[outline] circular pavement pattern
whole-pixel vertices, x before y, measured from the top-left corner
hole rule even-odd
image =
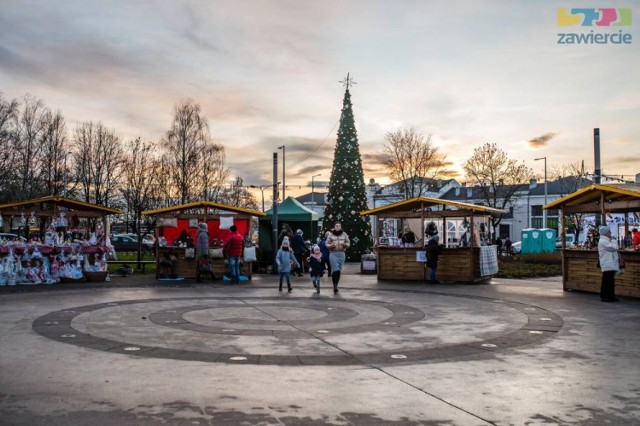
[[[274,365],[338,365],[419,363],[492,353],[515,347],[540,343],[556,334],[564,324],[562,318],[550,311],[532,305],[480,297],[432,292],[422,293],[448,297],[459,304],[464,303],[461,299],[472,299],[477,303],[494,305],[477,311],[477,316],[491,316],[490,307],[518,311],[526,320],[523,326],[484,340],[461,334],[469,340],[461,343],[434,345],[419,335],[419,330],[430,327],[424,311],[406,304],[347,298],[338,299],[285,297],[196,297],[130,300],[81,306],[49,313],[34,321],[32,329],[43,336],[64,343],[102,351],[144,357],[238,364],[243,363]],[[449,333],[446,324],[441,324],[442,333]],[[355,346],[344,342],[357,342]]]

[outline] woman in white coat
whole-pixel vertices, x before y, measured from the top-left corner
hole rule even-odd
[[[599,229],[600,236],[598,244],[598,250],[600,267],[602,271],[602,276],[600,296],[602,302],[614,302],[619,300],[615,296],[615,276],[619,269],[619,262],[618,245],[616,239],[612,238],[611,231],[609,226],[601,226]]]

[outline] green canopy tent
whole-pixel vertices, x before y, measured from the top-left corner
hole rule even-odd
[[[278,234],[284,224],[288,224],[294,232],[300,228],[303,232],[303,239],[315,242],[318,234],[318,214],[303,205],[294,198],[288,197],[278,207]],[[272,259],[275,254],[273,250],[272,214],[272,210],[267,210],[265,216],[259,218],[259,229],[260,249],[262,260]]]

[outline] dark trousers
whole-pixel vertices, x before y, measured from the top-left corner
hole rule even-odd
[[[600,294],[601,300],[611,300],[615,299],[615,277],[616,271],[603,271],[602,275],[601,288]]]

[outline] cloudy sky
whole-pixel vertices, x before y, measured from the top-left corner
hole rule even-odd
[[[344,89],[339,83],[349,71],[358,83],[351,91],[366,179],[387,180],[379,161],[385,133],[407,123],[432,137],[451,163],[450,175],[464,182],[461,165],[481,143],[496,142],[512,157],[523,160],[540,175],[544,165],[533,158],[547,156],[549,167],[584,160],[587,169],[593,169],[592,128],[601,127],[604,173],[630,176],[640,171],[640,7],[633,10],[634,26],[593,29],[597,32],[629,32],[634,40],[628,45],[557,45],[558,32],[587,32],[591,28],[557,26],[557,7],[633,7],[634,2],[528,0],[312,1],[299,0],[161,1],[50,1],[0,0],[0,93],[10,98],[30,93],[64,114],[70,130],[82,121],[101,121],[128,139],[137,136],[158,141],[170,126],[173,104],[188,97],[200,104],[209,120],[214,139],[226,147],[228,166],[248,184],[265,184],[271,180],[272,153],[281,145],[286,145],[287,185],[309,185],[312,174],[323,174],[315,182],[328,180]]]

